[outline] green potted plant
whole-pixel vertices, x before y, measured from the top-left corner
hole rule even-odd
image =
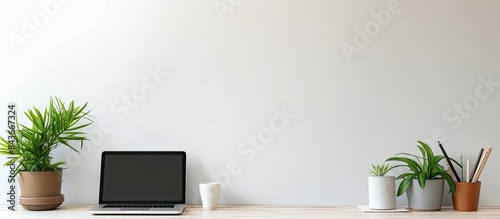
[[[80,142],[80,150],[83,146],[83,142],[87,140],[86,133],[81,130],[92,123],[87,110],[87,102],[82,106],[75,106],[74,100],[67,105],[56,97],[51,97],[49,105],[43,112],[34,107],[24,113],[32,125],[25,125],[17,123],[13,136],[15,141],[8,141],[0,136],[0,154],[6,155],[15,157],[7,161],[6,166],[17,161],[18,164],[15,170],[15,174],[18,178],[21,191],[20,204],[25,208],[29,210],[44,210],[53,209],[59,206],[64,201],[64,197],[61,193],[62,173],[62,169],[65,161],[53,162],[52,151],[61,146],[67,147],[78,153],[77,149],[70,144],[75,141]]]
[[[402,165],[398,165],[398,167],[403,166],[409,168],[408,172],[403,173],[396,177],[396,180],[402,180],[397,191],[397,196],[399,196],[406,192],[407,194],[409,208],[412,210],[431,211],[441,210],[442,200],[445,180],[448,184],[451,192],[453,194],[455,190],[455,184],[448,172],[438,163],[445,158],[443,155],[435,155],[430,147],[426,143],[419,141],[417,146],[422,155],[419,156],[407,153],[399,153],[395,156],[389,158],[385,161],[395,161],[403,163]]]
[[[371,209],[382,210],[391,210],[396,208],[395,182],[395,176],[386,176],[387,173],[397,166],[392,166],[387,163],[383,163],[382,165],[376,164],[377,165],[372,164],[369,170],[368,184],[369,196],[369,203],[368,207]]]

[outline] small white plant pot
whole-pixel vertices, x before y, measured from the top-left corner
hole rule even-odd
[[[369,208],[379,210],[391,210],[396,208],[395,180],[395,176],[368,176],[369,196]]]

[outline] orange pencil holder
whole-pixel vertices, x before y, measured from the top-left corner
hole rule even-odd
[[[477,181],[478,182],[469,182],[471,183],[463,182],[455,182],[456,188],[455,193],[453,196],[453,201],[454,209],[458,211],[478,211],[478,206],[480,194],[481,182]]]

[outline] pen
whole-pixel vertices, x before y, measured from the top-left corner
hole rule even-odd
[[[469,158],[467,158],[466,163],[466,179],[465,177],[466,182],[470,182],[469,179],[470,179],[469,172],[470,174],[469,170],[470,172],[469,167],[470,163]]]
[[[440,142],[438,141],[439,146],[445,157],[447,162],[456,178],[457,182],[461,182],[460,178],[453,165],[451,162],[451,161],[446,152],[444,149],[444,148]]]
[[[463,161],[463,157],[461,154],[460,161],[461,161],[460,164],[462,168],[461,169],[461,177],[463,180],[464,176],[464,173],[463,175],[464,169]]]

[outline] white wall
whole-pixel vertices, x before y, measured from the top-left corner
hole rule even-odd
[[[0,85],[1,124],[6,124],[6,104],[15,102],[21,112],[32,106],[45,107],[51,94],[68,101],[88,102],[96,123],[88,129],[93,140],[81,154],[68,154],[66,149],[56,151],[57,160],[70,158],[64,177],[65,204],[96,204],[100,153],[105,150],[185,150],[188,155],[188,202],[197,204],[197,182],[218,180],[224,183],[221,200],[223,204],[328,205],[367,203],[367,172],[371,163],[378,163],[399,152],[416,152],[416,140],[432,143],[440,138],[452,157],[475,157],[480,147],[500,145],[498,134],[500,99],[500,67],[498,60],[500,56],[499,1],[406,1],[379,1],[231,0],[196,1],[192,0],[139,1],[109,0],[55,2],[45,10],[42,1],[0,1]],[[484,206],[500,205],[498,186],[500,179],[494,169],[500,162],[494,149],[481,178],[483,183],[480,204]],[[341,46],[352,45],[350,55],[343,54]],[[0,191],[7,191],[7,180],[0,180]],[[367,25],[371,36],[362,37],[356,28],[364,32]],[[259,150],[248,142],[255,137],[260,145]],[[491,87],[485,87],[482,81],[492,80]],[[372,11],[384,19],[378,22]],[[392,11],[390,19],[381,14]],[[2,178],[6,178],[6,168],[2,168]],[[447,194],[445,204],[452,204]],[[405,196],[397,200],[404,205]]]

